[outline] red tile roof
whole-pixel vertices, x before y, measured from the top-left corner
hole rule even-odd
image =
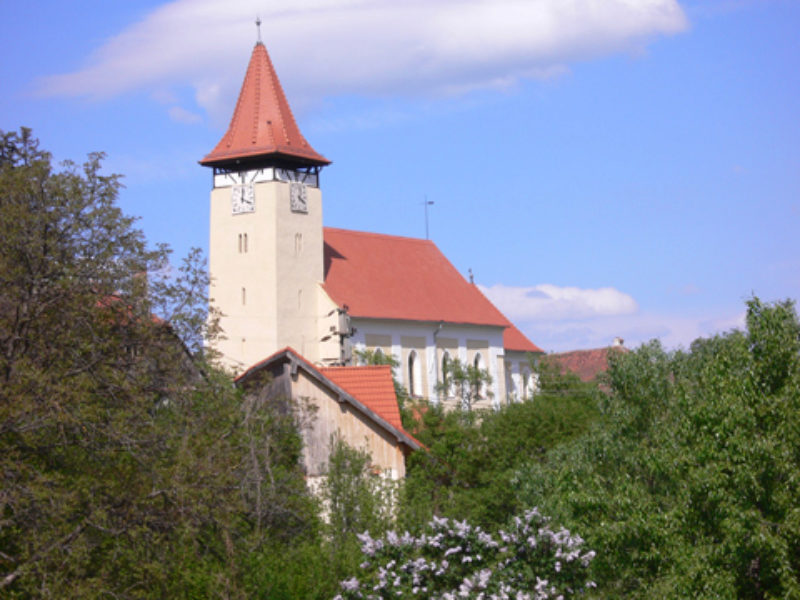
[[[216,146],[200,163],[207,166],[221,166],[267,158],[302,166],[321,166],[330,164],[329,160],[316,152],[303,137],[295,121],[279,80],[264,45],[259,42],[254,47],[237,103],[227,132]]]
[[[356,317],[455,323],[506,327],[504,334],[504,347],[509,350],[543,352],[514,326],[484,295],[476,286],[466,281],[432,241],[419,239],[330,228],[325,228],[325,290],[339,306],[347,305],[349,314]]]
[[[393,426],[401,430],[403,429],[390,366],[386,365],[379,366],[337,367],[324,367],[317,370],[347,392],[360,401],[368,408],[380,416]]]
[[[586,350],[579,350],[561,353],[548,354],[547,358],[559,365],[565,371],[569,371],[577,375],[582,381],[587,382],[596,379],[598,375],[608,370],[608,359],[609,353],[613,351],[622,352],[629,351],[623,347],[607,347],[603,348]]]
[[[543,353],[542,349],[532,342],[518,329],[512,324],[504,330],[503,339],[504,350],[537,353]]]
[[[356,317],[410,320],[482,325],[507,326],[508,321],[475,286],[467,282],[431,241],[418,239],[329,228],[325,228],[325,290],[339,306],[348,305],[349,314]]]

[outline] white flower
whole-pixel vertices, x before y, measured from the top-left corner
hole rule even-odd
[[[446,528],[448,523],[448,519],[446,518],[440,518],[434,515],[431,523],[434,528]]]
[[[358,590],[360,586],[358,581],[356,577],[352,577],[351,579],[345,580],[340,583],[341,587],[346,591],[354,591]]]
[[[491,569],[484,569],[479,572],[477,584],[479,588],[484,589],[487,587],[492,573]]]

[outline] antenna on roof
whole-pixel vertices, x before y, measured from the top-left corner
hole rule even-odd
[[[423,203],[425,211],[425,232],[426,240],[430,239],[429,238],[428,215],[428,206],[433,205],[435,201],[430,201],[427,199],[427,195],[424,196],[425,199]]]
[[[468,269],[470,282],[472,284],[474,284],[474,276],[471,268]]]
[[[260,29],[262,21],[261,22],[260,16],[257,15],[257,17],[255,23],[257,27],[258,36],[257,41],[257,43],[262,43],[261,34],[261,29]]]

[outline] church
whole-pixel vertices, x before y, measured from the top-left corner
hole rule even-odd
[[[227,132],[199,163],[214,170],[210,207],[209,271],[212,278],[210,300],[222,312],[221,325],[224,337],[216,346],[226,366],[246,379],[252,377],[253,367],[281,356],[330,379],[336,368],[355,368],[357,351],[371,351],[393,357],[400,363],[394,374],[411,396],[450,406],[458,402],[440,388],[449,361],[457,360],[487,370],[493,379],[478,408],[494,407],[531,396],[534,387],[528,357],[542,352],[485,297],[476,285],[462,276],[430,240],[324,227],[320,172],[332,162],[315,150],[301,134],[265,46],[259,40],[254,47]]]

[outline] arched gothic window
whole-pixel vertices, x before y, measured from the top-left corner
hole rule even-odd
[[[420,370],[419,362],[417,354],[415,350],[413,350],[409,353],[408,360],[408,391],[410,396],[419,396],[421,391]]]
[[[506,391],[507,401],[512,401],[517,399],[517,392],[513,375],[513,366],[511,362],[505,362],[504,364],[506,387]]]
[[[479,351],[475,356],[473,361],[473,365],[476,370],[483,370],[483,359]],[[478,381],[475,391],[476,396],[479,398],[482,392],[483,386],[482,382]]]

